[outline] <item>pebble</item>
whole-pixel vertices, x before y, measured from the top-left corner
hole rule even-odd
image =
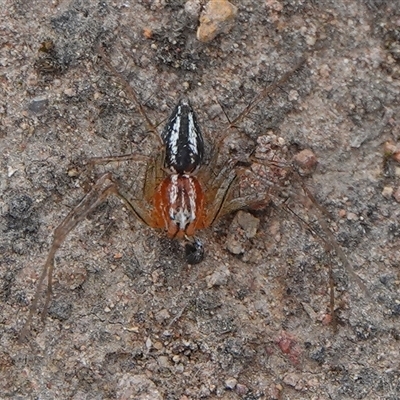
[[[317,159],[316,155],[309,149],[305,149],[297,153],[293,158],[293,160],[296,164],[301,170],[300,172],[303,174],[309,174],[313,172],[318,162]]]
[[[68,88],[64,90],[64,94],[68,97],[72,97],[76,96],[76,90],[73,88]]]
[[[153,36],[153,32],[151,28],[145,27],[142,32],[143,32],[143,36],[147,39],[151,39]]]
[[[184,373],[185,368],[183,367],[185,366],[180,363],[178,363],[177,365],[176,363],[174,370],[175,374],[180,374]]]
[[[161,310],[155,314],[155,319],[156,319],[158,323],[162,323],[169,319],[170,317],[170,315],[167,309],[163,309]]]
[[[252,248],[248,250],[250,251],[245,252],[243,256],[242,261],[246,263],[256,263],[261,262],[263,258],[263,254],[260,250],[255,248]]]
[[[236,387],[237,383],[237,379],[233,378],[234,377],[230,377],[225,380],[225,387],[230,390],[232,390]]]
[[[181,357],[179,355],[175,355],[172,357],[172,361],[175,363],[179,363],[181,361]]]
[[[235,390],[237,394],[242,396],[246,394],[247,394],[248,390],[249,390],[248,387],[242,384],[238,383]]]
[[[299,99],[299,94],[297,90],[290,90],[288,96],[288,100],[291,101],[295,101]]]
[[[239,225],[243,230],[245,235],[248,239],[254,238],[256,235],[259,226],[260,220],[251,214],[247,212],[239,211],[235,217]]]
[[[243,254],[245,250],[245,249],[241,242],[233,235],[228,235],[227,240],[226,247],[228,251],[235,255]]]
[[[158,365],[162,368],[166,368],[170,367],[170,363],[168,357],[166,356],[159,356],[157,359],[157,361]]]
[[[387,199],[390,199],[392,197],[394,189],[392,188],[394,187],[391,187],[387,186],[383,188],[382,192],[382,196]]]
[[[150,350],[152,346],[152,342],[150,338],[147,338],[146,342],[145,343],[146,348],[149,350]]]
[[[67,171],[68,176],[72,178],[77,177],[79,176],[79,172],[76,168],[72,168]]]
[[[384,145],[384,152],[387,157],[390,157],[395,161],[399,163],[400,163],[400,147],[391,141],[387,141]]]
[[[201,4],[200,0],[190,0],[185,3],[184,9],[187,15],[194,19],[197,19],[200,13],[201,8]]]
[[[320,66],[319,71],[320,76],[324,78],[328,78],[330,75],[331,71],[330,67],[326,64],[324,64]]]
[[[47,97],[40,96],[32,99],[28,106],[29,111],[33,112],[31,113],[39,114],[43,113],[46,109],[48,105],[48,101]]]
[[[60,321],[65,321],[69,319],[71,317],[72,313],[72,304],[61,301],[57,302],[53,302],[50,307],[48,311],[50,316],[59,320]]]
[[[163,345],[162,342],[158,341],[156,342],[155,342],[153,346],[156,350],[160,350],[163,349]]]
[[[245,253],[245,248],[244,243],[249,239],[254,238],[257,232],[259,226],[260,220],[249,213],[243,211],[239,211],[236,215],[230,227],[230,232],[227,237],[226,248],[233,254],[237,255]]]
[[[73,267],[73,269],[70,269],[68,273],[65,275],[66,283],[71,290],[74,290],[80,287],[87,279],[87,269],[80,265],[78,265]]]
[[[138,333],[139,331],[139,327],[137,326],[131,326],[124,328],[129,332]]]
[[[201,42],[207,43],[213,40],[219,33],[228,33],[234,25],[235,20],[236,19],[238,8],[226,0],[211,0],[206,5],[200,17],[200,24],[197,33],[197,39]]]
[[[351,212],[347,213],[347,220],[352,221],[357,221],[359,219],[357,215],[358,214],[352,213],[354,212]]]
[[[396,151],[392,156],[393,160],[397,162],[398,163],[400,163],[400,151]]]
[[[219,286],[226,285],[227,282],[230,275],[230,271],[227,267],[223,266],[223,267],[219,268],[210,275],[206,277],[207,287],[211,288],[215,286]]]
[[[149,379],[144,375],[139,375],[125,374],[118,381],[116,389],[116,398],[123,400],[133,399],[148,400],[162,400],[163,396],[161,394],[158,390],[154,382]]]
[[[12,166],[8,166],[7,169],[7,175],[9,178],[13,176],[15,173],[16,172],[18,171],[18,168],[13,168]]]
[[[283,378],[283,382],[287,385],[294,387],[296,387],[300,379],[299,375],[293,373],[289,373]]]

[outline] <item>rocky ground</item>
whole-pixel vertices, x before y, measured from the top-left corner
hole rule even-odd
[[[396,399],[400,398],[399,363],[400,318],[399,275],[400,198],[397,142],[400,136],[400,11],[395,1],[236,1],[237,13],[224,33],[207,42],[196,39],[201,1],[40,1],[0,0],[0,80],[0,270],[1,282],[0,399],[48,399]],[[156,155],[160,150],[156,138],[150,134],[128,90],[98,55],[97,43],[102,43],[112,63],[134,88],[150,120],[161,126],[182,94],[190,98],[206,138],[208,155],[225,134],[220,151],[219,169],[235,158],[248,189],[270,194],[273,203],[267,208],[227,216],[198,235],[205,246],[205,261],[192,266],[186,263],[182,244],[141,223],[125,209],[119,200],[111,197],[74,230],[57,254],[54,276],[54,293],[45,325],[35,313],[29,337],[18,342],[55,229],[84,196],[95,176],[110,170],[129,191],[140,198],[146,165],[145,161],[102,164],[89,173],[86,160],[91,157],[127,154]],[[286,159],[277,170],[290,163],[291,155],[309,148],[318,158],[317,169],[303,180],[320,205],[334,218],[326,220],[335,238],[334,243],[321,228],[317,208],[304,194],[300,182],[289,177],[273,187],[263,174],[268,140],[275,142]],[[225,128],[261,91],[294,67],[305,56],[306,62],[233,128]],[[338,242],[352,268],[365,284],[365,290],[334,251],[328,251]],[[330,269],[334,279],[337,332],[330,315]]]

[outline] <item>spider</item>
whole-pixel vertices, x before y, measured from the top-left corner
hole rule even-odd
[[[137,218],[150,227],[164,230],[169,238],[186,240],[186,258],[188,263],[199,263],[203,257],[203,246],[195,236],[197,231],[209,227],[220,218],[239,209],[256,207],[268,204],[269,200],[268,192],[249,196],[233,196],[233,190],[239,180],[240,172],[234,159],[224,164],[217,173],[218,150],[226,135],[221,138],[208,162],[204,161],[205,146],[204,139],[197,120],[196,114],[187,98],[183,97],[177,103],[160,135],[147,116],[133,89],[113,66],[100,46],[99,53],[108,68],[120,79],[135,102],[149,129],[161,145],[161,149],[155,157],[149,160],[134,154],[121,156],[92,158],[88,161],[91,165],[113,161],[136,160],[147,161],[146,175],[141,195],[134,198],[125,192],[122,184],[115,179],[109,172],[102,175],[94,184],[82,200],[67,216],[55,230],[51,246],[41,274],[39,278],[35,295],[31,304],[27,320],[21,333],[20,340],[25,337],[29,330],[33,315],[37,308],[43,282],[47,279],[47,289],[45,302],[41,316],[44,322],[52,293],[52,279],[55,255],[71,231],[111,195],[117,196]],[[307,58],[302,58],[294,68],[283,75],[279,80],[267,87],[231,122],[228,127],[234,127],[262,100],[285,82],[302,67]],[[336,251],[338,246],[333,245]]]

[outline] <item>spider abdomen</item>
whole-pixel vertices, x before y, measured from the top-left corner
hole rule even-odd
[[[164,179],[155,192],[153,199],[153,217],[156,227],[165,228],[170,238],[182,238],[186,236],[193,236],[196,230],[204,225],[204,194],[201,186],[196,177],[185,174],[171,174]]]
[[[183,98],[179,102],[170,116],[161,136],[166,148],[164,164],[166,168],[175,173],[182,174],[187,174],[192,172],[198,168],[202,162],[204,154],[204,143],[201,131],[197,123],[196,115],[187,99]]]

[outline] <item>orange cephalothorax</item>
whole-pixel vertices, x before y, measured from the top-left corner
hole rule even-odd
[[[153,199],[153,220],[156,227],[165,228],[169,237],[183,238],[185,236],[193,236],[196,229],[201,228],[204,222],[204,195],[201,186],[196,177],[184,174],[171,174],[165,178],[155,192]]]

